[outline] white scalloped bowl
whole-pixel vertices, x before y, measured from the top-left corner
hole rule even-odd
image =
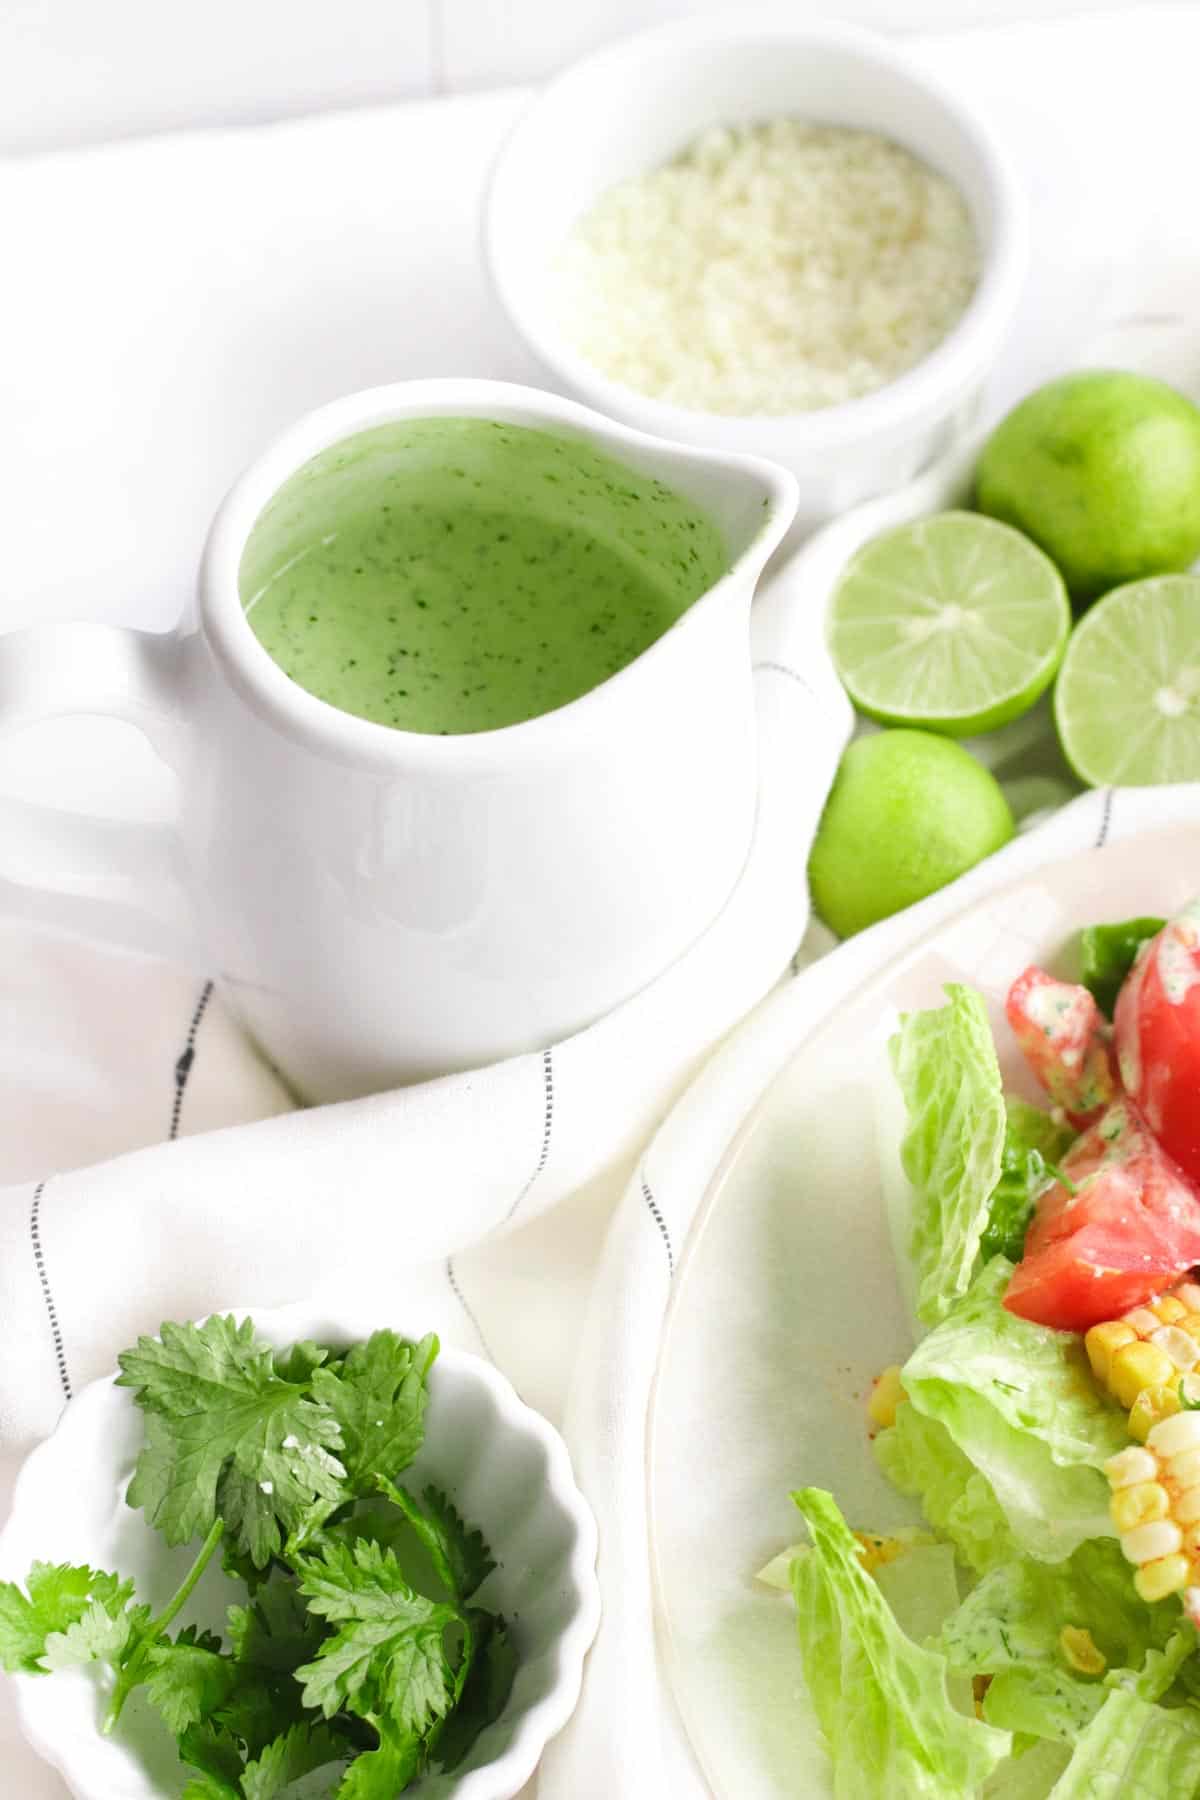
[[[467,1520],[482,1529],[498,1565],[480,1591],[480,1602],[502,1612],[511,1625],[519,1662],[509,1703],[454,1775],[431,1775],[405,1792],[415,1800],[511,1800],[531,1777],[547,1741],[564,1726],[578,1701],[584,1658],[600,1623],[596,1525],[574,1478],[564,1441],[491,1365],[463,1351],[443,1349],[431,1373],[425,1443],[407,1479],[436,1482],[448,1491]],[[11,1517],[0,1538],[0,1578],[23,1581],[32,1560],[85,1562],[135,1578],[138,1598],[161,1607],[192,1560],[195,1548],[172,1549],[123,1498],[142,1439],[142,1417],[129,1394],[110,1377],[92,1383],[70,1402],[53,1434],[29,1456],[17,1480]],[[100,1736],[105,1684],[94,1670],[70,1670],[47,1676],[16,1675],[18,1716],[28,1741],[61,1775],[77,1800],[176,1800],[187,1780],[172,1741],[139,1692],[132,1697],[112,1738]],[[353,1306],[322,1311],[300,1305],[269,1311],[235,1308],[276,1348],[306,1337],[344,1347],[386,1323],[403,1332],[404,1323],[363,1317]],[[226,1603],[240,1591],[211,1564],[178,1620],[220,1629]]]

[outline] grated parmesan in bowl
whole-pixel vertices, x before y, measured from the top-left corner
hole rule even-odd
[[[536,95],[496,159],[482,217],[486,259],[500,305],[556,386],[641,432],[722,453],[773,457],[798,480],[802,530],[905,482],[948,451],[972,424],[999,356],[1017,321],[1028,269],[1028,207],[1022,186],[986,120],[919,66],[902,46],[851,26],[799,17],[794,4],[746,5],[701,12],[603,47],[563,72]]]
[[[608,379],[680,407],[727,415],[793,414],[833,406],[875,391],[918,363],[950,332],[966,310],[980,278],[980,249],[969,209],[956,186],[916,156],[880,133],[784,117],[757,124],[709,128],[672,161],[609,187],[571,229],[552,267],[553,305],[565,337]]]

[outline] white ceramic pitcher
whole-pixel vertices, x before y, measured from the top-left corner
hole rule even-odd
[[[165,916],[181,953],[202,958],[251,1035],[304,1099],[337,1099],[472,1066],[550,1043],[590,1023],[654,977],[710,925],[738,878],[749,844],[757,796],[748,614],[756,580],[796,510],[794,478],[767,461],[680,448],[612,423],[581,405],[528,388],[480,380],[434,380],[373,389],[319,409],[291,429],[239,480],[218,511],[202,561],[196,617],[166,637],[92,623],[35,627],[0,637],[0,731],[61,714],[110,714],[137,724],[179,776],[180,814],[172,831],[142,826],[98,835],[95,867],[78,867],[82,841],[33,808],[0,848],[0,875],[74,895],[81,925],[94,936],[119,916],[129,942],[129,908],[147,920],[146,941],[162,947]],[[433,736],[392,729],[337,710],[290,681],[251,632],[238,593],[239,560],[256,517],[286,479],[319,451],[362,430],[404,417],[474,416],[577,436],[689,498],[720,527],[730,551],[728,571],[636,660],[569,705],[512,726],[468,735]]]

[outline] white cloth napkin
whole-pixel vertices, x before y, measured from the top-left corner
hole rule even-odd
[[[0,1181],[0,1343],[0,1500],[24,1445],[51,1426],[67,1391],[104,1369],[135,1330],[226,1303],[283,1301],[332,1281],[371,1290],[385,1315],[495,1356],[532,1404],[561,1419],[570,1371],[578,1370],[566,1424],[577,1468],[600,1518],[607,1611],[578,1715],[545,1760],[540,1800],[679,1800],[705,1791],[675,1735],[653,1656],[643,1448],[647,1398],[670,1279],[709,1166],[708,1101],[716,1083],[743,1082],[749,1106],[771,1069],[717,1058],[646,1152],[654,1126],[714,1045],[779,976],[803,926],[806,847],[845,721],[774,666],[757,674],[764,752],[759,828],[745,878],[720,919],[688,956],[611,1019],[548,1053],[399,1095],[300,1115],[248,1049],[202,977],[139,956],[100,952],[41,927],[20,894],[0,891]],[[0,439],[0,485],[20,497],[0,535],[0,628],[74,614],[165,627],[184,601],[205,521],[235,468],[304,408],[358,385],[450,369],[529,379],[530,365],[499,322],[477,265],[475,215],[487,159],[521,99],[512,94],[8,163],[0,172],[8,242],[39,279],[10,284],[0,299],[0,383],[11,428]],[[1000,393],[1046,375],[1099,310],[1109,250],[1141,233],[1151,248],[1127,270],[1153,360],[1193,301],[1200,244],[1189,241],[1191,80],[1200,23],[1187,9],[1140,8],[1137,15],[959,35],[915,47],[941,75],[1004,121],[1035,196],[1038,279]],[[1094,795],[938,899],[837,953],[767,1002],[779,1057],[795,1039],[795,1009],[816,1018],[871,962],[986,884],[1099,835],[1107,801]],[[28,734],[38,777],[57,772],[75,804],[126,811],[128,745],[102,733],[85,768],[44,731]],[[20,1745],[0,1681],[0,1790],[26,1800],[63,1800],[63,1784]],[[1183,817],[1194,796],[1117,796],[1107,828],[1122,832],[1156,806]],[[760,611],[755,658],[812,678],[819,665],[771,640],[771,608]],[[0,745],[0,779],[25,785],[20,746]],[[790,771],[816,757],[808,803],[797,805]],[[505,1235],[473,1251],[456,1250],[482,1221]],[[137,773],[161,817],[170,795]],[[622,1186],[626,1191],[596,1275],[605,1229]],[[1158,372],[1183,373],[1170,348]]]

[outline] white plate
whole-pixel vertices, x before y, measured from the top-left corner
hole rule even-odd
[[[1088,921],[1173,911],[1200,886],[1199,825],[1135,835],[1107,848],[1048,865],[947,920],[813,1028],[798,1008],[795,1051],[748,1116],[731,1106],[731,1139],[698,1212],[678,1275],[662,1349],[651,1421],[650,1484],[653,1550],[668,1673],[695,1755],[717,1800],[812,1800],[833,1790],[803,1681],[790,1600],[755,1587],[754,1572],[802,1532],[788,1492],[807,1483],[830,1487],[854,1526],[886,1528],[918,1516],[877,1471],[867,1439],[864,1397],[881,1367],[904,1358],[909,1340],[883,1213],[876,1142],[877,1073],[897,1010],[937,1005],[946,980],[970,982],[986,995],[1007,1080],[1021,1079],[1018,1053],[1002,1016],[1005,989],[1030,961],[1048,962],[1070,974],[1070,943],[1077,928]],[[768,1017],[745,1033],[777,1029]]]

